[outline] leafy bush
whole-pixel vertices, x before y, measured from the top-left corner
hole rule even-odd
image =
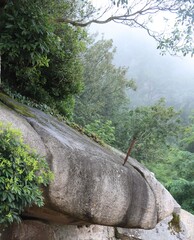
[[[50,105],[54,104],[58,101],[64,101],[69,97],[79,92],[82,88],[82,66],[80,58],[80,53],[85,50],[84,43],[86,38],[86,34],[84,29],[73,27],[64,23],[56,23],[55,17],[65,13],[68,7],[68,3],[64,3],[64,1],[38,1],[19,0],[17,1],[9,1],[0,17],[0,50],[2,57],[2,81],[7,84],[13,89],[25,96],[35,99],[38,102],[46,103]]]
[[[141,106],[128,112],[128,117],[124,126],[120,134],[121,139],[118,143],[118,147],[125,151],[127,150],[130,140],[130,147],[134,140],[135,144],[131,152],[131,156],[135,158],[139,161],[155,161],[158,157],[158,151],[162,148],[166,148],[169,142],[177,138],[180,130],[180,113],[176,111],[173,107],[167,107],[164,99],[161,99],[152,106]]]
[[[40,188],[42,183],[45,187],[49,182],[53,176],[44,158],[43,158],[38,155],[33,151],[24,143],[20,132],[12,128],[11,125],[5,125],[0,121],[0,224],[6,225],[15,221],[20,221],[20,215],[24,208],[31,206],[34,204],[40,207],[44,205],[43,200],[42,192]]]
[[[193,201],[194,189],[193,171],[194,167],[194,154],[187,151],[181,150],[177,147],[171,147],[166,152],[163,148],[165,155],[163,156],[158,154],[158,157],[155,162],[146,162],[146,167],[148,167],[151,171],[155,173],[157,178],[170,192],[176,200],[181,206],[183,208],[193,214],[194,212],[194,199]]]
[[[187,151],[179,151],[181,150],[175,152],[174,158],[177,158],[173,167],[175,168],[177,172],[177,176],[166,184],[167,189],[168,189],[182,207],[183,208],[193,214],[194,212],[194,198],[193,200],[194,192],[194,182],[193,178],[194,174],[193,168],[194,170],[194,154]]]
[[[185,179],[181,178],[177,179],[179,180],[174,180],[169,184],[166,186],[167,188],[174,197],[179,204],[180,204],[182,208],[194,214],[194,202],[193,198],[194,190],[194,181],[189,181]]]
[[[97,136],[98,137],[105,142],[110,144],[114,142],[115,140],[115,129],[112,125],[112,122],[109,120],[108,120],[104,123],[99,120],[95,120],[95,121],[91,123],[86,125],[85,127],[86,131],[96,134]]]

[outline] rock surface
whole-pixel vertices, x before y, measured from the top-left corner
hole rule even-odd
[[[37,221],[24,221],[21,226],[13,225],[13,232],[27,232],[31,227],[36,234],[39,224],[43,232],[46,231],[48,235],[47,239],[64,239],[66,238],[54,238],[52,234],[53,228],[57,224],[61,224],[59,228],[64,230],[76,228],[76,226],[63,226],[68,224],[81,225],[86,225],[95,224],[115,227],[111,228],[102,227],[105,232],[113,233],[113,237],[107,238],[99,237],[95,239],[114,239],[115,231],[116,227],[149,229],[154,228],[158,222],[169,216],[174,212],[179,213],[180,207],[165,188],[155,179],[154,175],[135,160],[131,158],[124,168],[122,165],[123,161],[123,155],[99,145],[90,139],[52,117],[36,109],[28,108],[17,103],[3,95],[0,95],[0,121],[12,123],[14,127],[19,128],[22,132],[25,141],[40,154],[45,156],[54,174],[55,178],[48,187],[44,189],[45,202],[45,206],[42,208],[33,207],[26,210],[23,214],[24,219],[33,219]],[[83,239],[82,238],[68,238],[67,239]],[[33,239],[38,238],[21,238],[22,239]],[[50,230],[45,230],[48,226]]]
[[[20,225],[14,224],[9,228],[2,232],[2,235],[0,235],[0,240],[194,240],[194,216],[183,210],[181,210],[180,215],[180,230],[176,231],[177,228],[170,224],[172,217],[170,216],[165,219],[156,225],[155,229],[149,230],[135,229],[131,229],[101,226],[97,225],[89,225],[77,226],[49,224],[38,221],[30,220],[24,220]]]

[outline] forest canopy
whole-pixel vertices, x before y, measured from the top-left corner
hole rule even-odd
[[[100,24],[104,24],[112,21],[124,24],[130,27],[139,27],[143,29],[158,42],[158,48],[171,51],[173,53],[181,52],[183,55],[192,54],[194,53],[193,38],[193,33],[194,29],[193,25],[194,17],[194,0],[142,0],[138,1],[132,0],[107,0],[102,4],[98,4],[94,1],[87,0],[81,1],[77,0],[69,1],[70,0],[61,1],[48,0],[50,1],[33,1],[33,6],[39,8],[42,4],[45,9],[49,9],[53,12],[55,12],[55,17],[54,21],[58,23],[70,23],[71,25],[85,27],[93,23]],[[163,22],[165,23],[165,31],[158,31],[152,28],[152,22],[154,22],[155,17],[159,14],[157,13],[164,14]],[[21,5],[27,1],[0,0],[0,9],[6,4],[10,4]],[[169,24],[172,19],[174,19],[174,24]],[[65,8],[60,5],[66,5]]]

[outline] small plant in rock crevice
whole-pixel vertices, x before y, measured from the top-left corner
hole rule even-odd
[[[169,229],[171,229],[174,234],[177,233],[179,233],[181,231],[180,220],[180,216],[178,214],[174,213],[173,212],[173,217],[171,221],[168,223]]]

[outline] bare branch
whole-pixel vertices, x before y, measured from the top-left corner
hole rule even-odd
[[[104,24],[108,23],[112,21],[121,22],[133,21],[134,17],[136,20],[137,18],[142,16],[155,14],[160,11],[163,12],[175,12],[175,13],[179,10],[183,3],[182,2],[177,0],[170,1],[164,0],[166,1],[159,0],[161,1],[155,0],[146,0],[148,1],[142,0],[138,0],[140,1],[133,1],[128,7],[122,8],[116,8],[116,10],[113,14],[113,9],[115,9],[115,6],[109,6],[99,13],[97,9],[95,13],[95,11],[89,14],[87,14],[80,19],[59,18],[58,17],[57,22],[63,22],[71,24],[75,26],[85,27],[93,23],[100,24]],[[111,15],[105,19],[103,19],[104,16],[108,14],[109,10]],[[97,17],[93,17],[96,13]]]

